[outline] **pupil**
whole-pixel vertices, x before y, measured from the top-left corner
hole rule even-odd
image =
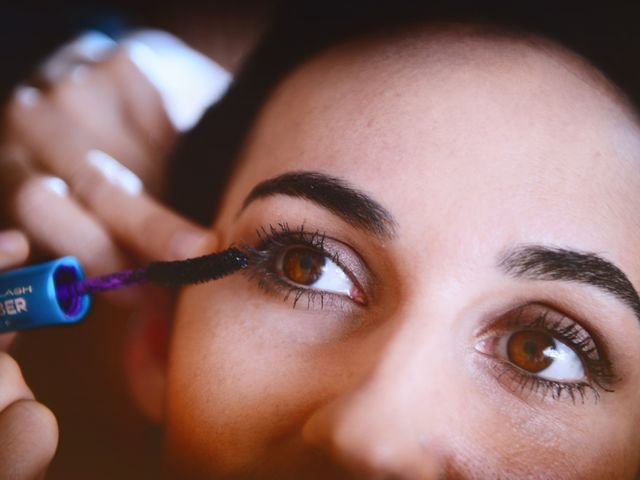
[[[545,349],[550,348],[554,348],[554,339],[547,333],[529,330],[524,330],[512,334],[508,340],[507,351],[509,359],[513,364],[526,371],[534,373],[542,371],[551,365],[555,361],[544,353]]]
[[[538,348],[535,342],[531,341],[527,341],[524,345],[524,350],[529,356],[534,357],[538,352]]]
[[[309,270],[313,267],[313,262],[312,258],[308,255],[306,255],[300,258],[300,265],[302,269]]]
[[[282,263],[282,272],[288,279],[295,283],[308,286],[313,284],[321,277],[325,261],[325,255],[303,247],[297,247],[291,249],[285,253]]]

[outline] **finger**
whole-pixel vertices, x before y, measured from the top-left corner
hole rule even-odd
[[[17,230],[8,230],[4,231],[0,231],[0,270],[11,268],[25,262],[29,254],[29,244],[25,235],[21,232]]]
[[[56,419],[50,410],[43,405],[33,400],[21,400],[13,403],[0,413],[0,440],[2,444],[0,451],[0,478],[16,480],[30,480],[43,477],[49,464],[54,457],[58,442],[58,427]]]
[[[62,179],[42,174],[30,164],[24,151],[14,145],[4,145],[2,155],[2,168],[3,174],[0,178],[0,187],[3,210],[11,221],[29,235],[35,247],[40,250],[56,256],[73,255],[77,256],[89,274],[104,274],[121,269],[128,263],[125,257],[102,224],[70,195],[68,186]]]
[[[136,175],[106,153],[94,149],[82,132],[71,131],[57,120],[57,112],[45,103],[39,103],[34,106],[16,106],[11,111],[11,121],[24,135],[23,141],[28,142],[43,168],[66,180],[72,191],[124,245],[145,258],[160,259],[171,259],[184,258],[185,252],[190,252],[206,239],[206,232],[191,222],[184,219],[159,203],[143,192],[142,183]],[[28,122],[33,116],[20,114],[21,107],[37,112],[38,122]]]
[[[34,245],[56,256],[73,255],[77,257],[89,275],[97,275],[120,270],[126,267],[127,260],[102,224],[100,223],[70,196],[66,183],[58,178],[35,173],[23,182],[15,193],[12,205],[15,223],[29,233]]]
[[[114,159],[104,152],[93,150],[87,153],[87,160],[94,171],[86,176],[83,185],[78,184],[77,191],[79,196],[121,242],[143,257],[153,259],[183,259],[209,239],[207,231],[181,217],[143,192],[136,190],[133,174]]]
[[[37,73],[42,81],[49,85],[56,83],[73,74],[77,71],[77,67],[98,62],[105,58],[111,52],[116,48],[117,44],[113,39],[101,32],[94,30],[83,33],[71,41],[61,47],[48,57],[39,67]]]
[[[81,129],[92,142],[94,148],[108,151],[144,179],[146,186],[156,193],[160,188],[164,162],[161,161],[174,141],[176,133],[168,120],[159,95],[132,63],[126,50],[121,49],[106,60],[92,67],[83,69],[82,75],[72,75],[59,82],[42,98],[42,102],[49,102],[63,113],[64,120],[73,128]]]
[[[149,148],[156,153],[166,153],[168,149],[176,138],[177,130],[169,118],[160,94],[151,84],[147,78],[134,63],[132,56],[135,51],[129,46],[125,46],[118,49],[107,61],[103,62],[96,67],[96,74],[115,80],[115,87],[120,94],[119,106],[124,114],[128,123],[140,138],[146,140]]]
[[[18,400],[34,400],[33,394],[25,382],[20,368],[16,361],[8,354],[4,352],[0,352],[0,413],[12,403]]]
[[[130,120],[124,112],[120,104],[121,93],[117,91],[115,82],[93,67],[87,69],[81,77],[69,77],[58,83],[42,98],[41,102],[49,103],[49,107],[59,112],[59,122],[66,122],[68,130],[81,131],[85,138],[90,139],[94,148],[108,151],[113,155],[119,158],[133,171],[155,188],[158,184],[157,164],[158,154],[155,148],[151,147],[137,128],[133,128]]]

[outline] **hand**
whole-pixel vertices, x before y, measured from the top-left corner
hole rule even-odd
[[[19,367],[13,358],[4,351],[16,334],[0,335],[0,446],[0,478],[14,479],[16,480],[42,478],[56,451],[58,440],[58,429],[56,419],[49,409],[35,400],[33,394],[25,382]],[[25,236],[15,231],[0,231],[0,270],[15,267],[26,259],[28,252],[28,245]]]
[[[78,65],[44,91],[27,86],[19,89],[5,111],[3,139],[0,145],[0,189],[6,217],[29,236],[35,247],[54,255],[72,254],[78,257],[90,276],[124,269],[131,254],[147,259],[168,259],[183,258],[205,241],[205,231],[171,211],[156,199],[161,194],[164,175],[164,160],[176,137],[176,129],[165,112],[163,98],[136,65],[140,65],[139,44],[133,43],[109,51],[105,58],[96,63]]]

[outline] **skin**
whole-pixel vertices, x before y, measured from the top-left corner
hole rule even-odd
[[[283,82],[265,106],[246,145],[214,227],[224,246],[245,242],[256,245],[255,228],[283,222],[320,232],[349,246],[365,262],[369,274],[359,278],[369,301],[364,307],[347,300],[293,307],[279,292],[266,292],[242,275],[184,289],[174,325],[166,389],[166,453],[170,467],[184,475],[224,478],[633,478],[639,466],[640,325],[633,311],[616,297],[579,282],[517,279],[496,267],[502,252],[516,245],[533,243],[597,253],[621,268],[634,286],[640,285],[639,229],[640,181],[636,157],[640,146],[636,124],[624,102],[599,74],[574,55],[543,40],[482,33],[477,27],[443,27],[360,41],[331,49],[306,63]],[[513,375],[499,375],[504,360],[477,350],[485,332],[495,332],[505,310],[534,302],[563,313],[596,336],[616,375],[613,393],[588,391],[584,399],[556,398],[520,386]],[[375,199],[396,218],[395,236],[381,239],[354,227],[310,201],[279,195],[257,200],[238,215],[245,197],[256,184],[280,174],[299,170],[318,171],[337,176]]]
[[[76,255],[89,275],[104,274],[130,267],[132,262],[190,257],[210,239],[207,231],[163,205],[162,200],[166,180],[165,161],[178,134],[166,113],[160,94],[132,60],[132,50],[122,42],[104,56],[85,48],[80,58],[59,56],[69,43],[56,52],[56,78],[45,78],[36,71],[17,87],[0,112],[0,273],[24,265],[32,252],[31,261],[54,256]],[[11,348],[17,334],[0,334],[0,478],[23,479],[43,478],[58,445],[58,425],[53,412],[36,400],[28,382],[45,399],[64,390],[57,381],[48,392],[38,385],[38,376],[25,379],[18,364],[34,356],[33,343],[27,334],[10,354],[4,353]],[[136,373],[136,381],[130,381],[132,397],[150,419],[160,416],[161,396],[152,393],[161,389],[162,375],[156,358],[158,350],[137,339],[148,337],[151,329],[159,338],[157,322],[171,311],[168,298],[152,290],[103,296],[118,301],[122,316],[128,317],[133,306],[141,309],[127,329],[126,371]],[[260,7],[261,15],[248,15],[251,9],[243,9],[244,22],[233,12],[220,12],[215,8],[208,15],[186,19],[181,15],[164,19],[166,27],[190,28],[186,39],[197,48],[208,39],[206,53],[230,71],[235,72],[254,45],[269,15]],[[76,436],[98,452],[85,462],[78,461],[78,452],[59,455],[53,475],[72,464],[74,473],[88,467],[87,478],[95,475],[96,460],[103,452],[113,462],[112,442],[121,448],[124,437],[105,439],[105,431],[97,435],[91,425],[79,430],[67,421],[62,427],[68,446]],[[107,166],[116,166],[117,179],[136,177],[145,190],[134,192],[107,172],[89,162],[88,152],[98,149],[113,157]],[[128,442],[137,446],[136,424],[127,420]],[[36,360],[50,357],[51,352],[37,348]],[[136,468],[127,460],[119,460],[123,472]],[[61,347],[56,340],[48,343],[54,350]],[[68,404],[76,417],[75,401]],[[51,371],[44,369],[44,377],[50,379]],[[55,414],[69,418],[63,409]],[[51,65],[54,53],[45,60]],[[206,35],[213,25],[215,34]],[[192,85],[184,85],[187,94]],[[135,462],[145,462],[144,455]]]
[[[187,258],[207,237],[207,232],[171,211],[150,194],[130,195],[87,164],[86,155],[89,150],[100,149],[118,158],[122,166],[135,172],[151,193],[159,194],[163,172],[162,161],[177,134],[167,118],[157,92],[135,66],[124,48],[120,48],[107,58],[86,68],[81,76],[66,75],[53,84],[43,85],[41,89],[19,86],[0,113],[0,194],[2,201],[0,212],[0,273],[24,265],[31,251],[36,256],[76,255],[89,275],[116,271],[130,265],[132,255],[144,258]],[[0,441],[5,447],[0,455],[0,478],[24,479],[43,478],[57,448],[59,435],[57,422],[53,412],[35,399],[16,360],[7,353],[16,337],[16,333],[0,334]],[[130,307],[144,296],[139,293],[107,296]],[[154,382],[148,380],[133,385],[133,396],[137,399],[137,390]],[[151,416],[155,404],[147,402],[143,407]],[[34,356],[26,337],[25,355]]]
[[[164,171],[163,159],[173,143],[176,133],[166,116],[158,94],[132,62],[126,50],[121,48],[106,59],[86,69],[83,76],[67,75],[54,84],[39,90],[29,87],[19,87],[2,113],[2,134],[0,140],[0,165],[4,173],[0,185],[3,201],[0,220],[22,231],[36,251],[52,256],[77,255],[91,276],[121,270],[131,264],[131,255],[147,259],[166,258],[184,258],[193,243],[201,242],[205,233],[161,204],[156,196],[160,193]],[[105,152],[144,183],[145,191],[132,194],[87,162],[87,152],[96,149]],[[58,226],[69,225],[62,231]]]

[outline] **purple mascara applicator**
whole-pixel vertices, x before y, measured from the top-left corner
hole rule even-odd
[[[206,282],[222,278],[249,266],[249,257],[238,248],[230,248],[222,252],[180,261],[154,262],[144,267],[111,274],[99,277],[86,279],[79,261],[74,257],[65,257],[52,261],[0,274],[0,333],[44,326],[75,323],[83,319],[89,312],[92,294],[110,291],[147,283],[152,283],[169,287],[175,287]]]

